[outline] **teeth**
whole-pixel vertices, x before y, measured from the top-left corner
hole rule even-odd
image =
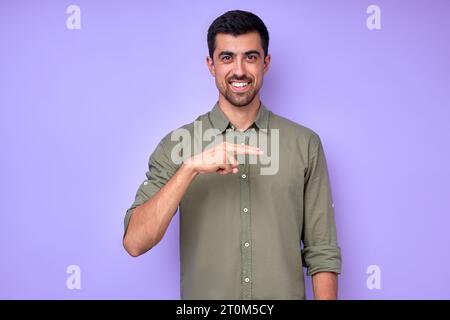
[[[244,87],[248,85],[248,83],[244,82],[232,82],[232,85],[236,87]]]

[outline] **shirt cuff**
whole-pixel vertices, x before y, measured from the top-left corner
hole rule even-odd
[[[302,251],[302,257],[304,265],[307,267],[307,275],[311,276],[319,272],[334,272],[340,275],[341,271],[341,255],[339,246],[307,246]]]

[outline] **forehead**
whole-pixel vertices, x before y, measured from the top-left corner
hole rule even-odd
[[[259,33],[255,32],[252,32],[236,36],[228,34],[220,33],[216,35],[216,52],[229,51],[236,53],[241,53],[246,52],[252,50],[263,51],[261,44],[261,39]]]

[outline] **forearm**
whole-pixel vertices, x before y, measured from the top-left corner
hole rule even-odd
[[[133,210],[123,242],[125,248],[130,255],[134,256],[138,256],[149,250],[161,240],[167,229],[176,211],[181,200],[189,186],[197,174],[190,166],[182,165],[174,175],[155,195],[144,203]]]
[[[313,289],[314,293],[314,298],[317,300],[333,300],[337,299],[338,285],[338,277],[336,273],[332,272],[318,272],[312,276]]]

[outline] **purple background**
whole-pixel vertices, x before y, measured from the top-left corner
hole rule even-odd
[[[343,273],[340,277],[339,294],[343,299],[450,298],[450,204],[449,200],[450,126],[450,3],[446,1],[238,1],[189,1],[1,1],[0,6],[0,117],[1,156],[0,171],[0,298],[47,299],[179,299],[179,274],[178,213],[161,243],[148,253],[136,259],[127,255],[122,246],[123,218],[145,176],[149,156],[163,135],[211,109],[219,94],[204,62],[207,52],[206,31],[213,19],[227,10],[240,9],[253,11],[261,17],[269,28],[272,63],[262,91],[262,99],[271,110],[315,130],[323,141],[331,176],[339,240],[343,256]],[[66,267],[73,264],[81,267],[81,290],[66,289]],[[67,8],[71,3],[81,7],[81,30],[66,29]],[[366,9],[371,3],[381,7],[381,30],[368,30]],[[378,265],[381,270],[381,290],[369,290],[366,285],[368,265]],[[307,278],[309,298],[312,289]]]

